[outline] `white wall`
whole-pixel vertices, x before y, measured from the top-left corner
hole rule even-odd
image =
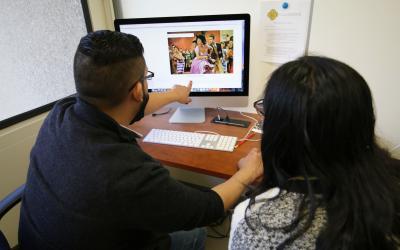
[[[324,55],[338,59],[349,64],[362,74],[369,84],[374,97],[377,116],[377,134],[385,140],[389,148],[400,143],[400,106],[397,100],[400,96],[400,74],[398,74],[400,54],[400,30],[398,26],[400,22],[400,0],[383,0],[379,1],[367,0],[315,0],[314,4],[310,34],[309,49],[310,54]],[[251,103],[259,98],[264,88],[267,77],[276,66],[258,61],[257,48],[261,48],[260,36],[256,34],[260,32],[259,17],[259,0],[236,1],[228,0],[204,0],[200,1],[194,0],[181,1],[177,0],[164,1],[160,0],[148,0],[144,3],[140,0],[119,0],[123,18],[134,18],[145,17],[220,14],[237,13],[249,13],[251,17],[251,34],[250,75],[250,98],[248,110],[252,110]],[[400,158],[400,148],[396,152],[396,156]]]
[[[334,1],[326,1],[318,0],[315,1],[310,43],[310,51],[328,56],[334,57],[346,62],[362,74],[369,84],[375,101],[375,110],[377,118],[377,134],[388,140],[391,145],[400,144],[400,77],[399,72],[400,46],[400,0],[390,0],[374,1],[370,0]],[[400,150],[396,150],[399,157]]]

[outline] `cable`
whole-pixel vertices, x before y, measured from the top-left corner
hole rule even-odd
[[[225,238],[226,238],[230,235],[229,234],[228,232],[224,234],[220,232],[213,227],[209,226],[209,228],[217,235],[208,234],[207,237],[220,239]]]
[[[244,136],[240,139],[237,140],[239,141],[248,140],[250,140],[245,138],[250,134],[250,133],[252,130],[253,126],[250,127],[250,128]],[[244,115],[241,111],[240,113],[241,115],[252,119],[253,121],[254,119],[257,123],[259,121],[254,118],[246,115]]]
[[[221,134],[211,131],[194,131],[194,133],[207,133],[212,134],[219,135]]]
[[[257,142],[262,140],[260,139],[244,139],[240,140],[237,141],[244,141],[242,140],[247,141]]]
[[[240,113],[241,115],[251,119],[255,121],[257,123],[260,121],[250,116],[243,114],[240,110]]]
[[[211,234],[207,234],[207,237],[218,239],[221,239],[229,237],[231,226],[232,215],[231,213],[227,213],[222,219],[214,224],[209,225],[208,228],[210,228],[216,235]],[[221,232],[214,227],[223,226],[223,224],[226,219],[228,219],[228,228],[225,233]]]
[[[166,109],[168,110],[162,112],[156,113],[152,113],[153,118],[155,116],[167,114],[171,111],[171,108]]]
[[[261,141],[261,139],[255,139],[257,140],[251,139],[246,139],[246,138],[250,133],[254,127],[253,125],[241,139],[238,139],[238,141],[255,141],[253,142]],[[240,114],[245,117],[249,118],[256,122],[256,124],[260,121],[250,116],[243,114],[240,110]]]

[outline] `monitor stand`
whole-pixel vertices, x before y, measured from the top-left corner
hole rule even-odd
[[[179,107],[171,117],[169,120],[170,123],[204,123],[205,121],[205,109],[203,108],[197,108]]]

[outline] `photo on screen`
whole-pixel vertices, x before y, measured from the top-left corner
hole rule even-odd
[[[168,40],[170,71],[172,75],[179,74],[229,74],[233,73],[233,51],[234,53],[233,44],[233,30],[210,30],[206,31],[167,32]]]

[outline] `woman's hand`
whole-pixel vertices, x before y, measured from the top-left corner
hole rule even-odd
[[[234,175],[239,179],[237,180],[241,182],[245,185],[249,185],[256,181],[256,180],[259,181],[263,176],[264,169],[263,166],[261,154],[259,150],[260,149],[253,148],[248,154],[248,155],[239,160],[238,165],[239,171]]]

